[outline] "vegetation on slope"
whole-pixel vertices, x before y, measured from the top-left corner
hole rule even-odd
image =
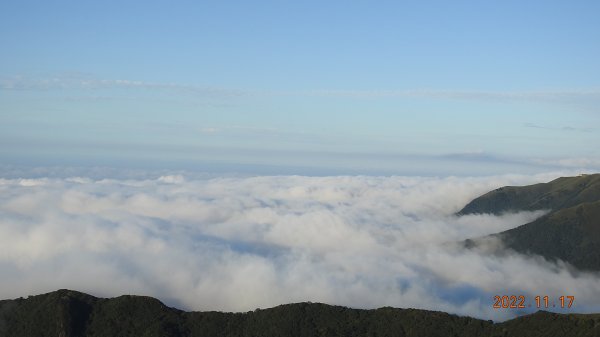
[[[521,187],[504,187],[490,192],[472,201],[460,211],[458,215],[481,213],[499,214],[510,211],[533,210],[549,209],[550,213],[534,221],[504,232],[492,235],[501,238],[504,246],[524,254],[536,254],[553,261],[560,260],[567,262],[579,269],[586,270],[600,271],[600,174],[558,178],[552,182]],[[465,241],[465,247],[472,247],[477,245],[478,239]]]
[[[510,248],[523,253],[532,253],[543,256],[550,260],[559,260],[566,261],[579,269],[588,270],[600,270],[600,201],[585,203],[551,213],[525,225],[500,233],[502,239],[506,247]]]
[[[460,215],[474,214],[481,213],[494,214],[498,215],[506,212],[517,211],[552,210],[558,210],[575,206],[585,202],[592,202],[600,200],[600,174],[593,174],[589,175],[582,175],[575,177],[563,177],[556,179],[551,182],[519,187],[511,186],[502,187],[487,193],[473,200],[456,214]]]
[[[25,336],[53,337],[154,336],[212,336],[399,336],[560,336],[600,336],[600,315],[566,315],[542,312],[501,323],[497,323],[438,312],[410,309],[381,308],[374,310],[361,310],[315,303],[301,303],[284,305],[273,308],[244,313],[200,312],[185,312],[168,307],[152,297],[125,296],[109,299],[102,299],[70,290],[60,290],[55,292],[22,299],[0,301],[0,336],[20,337]]]

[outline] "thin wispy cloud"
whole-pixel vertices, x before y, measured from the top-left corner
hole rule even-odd
[[[600,170],[600,158],[596,157],[569,157],[565,158],[541,158],[531,159],[531,162],[541,165],[560,167],[567,168],[587,168],[592,173]]]
[[[213,134],[221,132],[221,129],[213,127],[203,127],[199,129],[200,133],[205,134]]]
[[[305,95],[340,97],[369,98],[391,98],[395,97],[402,98],[418,98],[441,99],[464,100],[491,101],[560,101],[580,99],[589,99],[596,100],[600,99],[600,89],[592,89],[588,90],[571,90],[549,91],[515,91],[511,92],[495,91],[446,90],[321,90],[308,92],[304,92]]]
[[[191,85],[176,83],[168,83],[141,81],[128,79],[101,79],[88,75],[79,75],[75,76],[32,77],[22,76],[16,76],[0,78],[0,90],[44,90],[67,89],[98,89],[121,88],[159,90],[219,97],[234,97],[251,95],[256,96],[314,96],[376,99],[377,98],[411,98],[492,101],[520,101],[555,102],[581,100],[600,100],[600,89],[530,91],[488,91],[466,90],[435,90],[425,89],[403,90],[386,89],[380,90],[339,90],[335,89],[327,90],[292,91],[280,90],[248,90]]]
[[[347,176],[321,177],[283,176],[198,178],[183,173],[152,177],[108,178],[77,176],[66,178],[0,178],[0,274],[3,280],[0,297],[7,298],[71,287],[105,297],[127,293],[152,295],[184,309],[242,311],[300,301],[324,302],[362,308],[387,306],[423,308],[493,319],[506,319],[518,313],[492,309],[493,295],[518,293],[526,295],[563,293],[566,289],[579,300],[577,310],[586,311],[600,301],[600,283],[596,275],[582,273],[574,276],[565,265],[550,263],[535,257],[512,254],[493,256],[455,246],[452,242],[505,230],[532,220],[542,213],[520,213],[501,216],[476,215],[457,218],[453,214],[474,197],[499,186],[541,182],[556,177],[552,175],[464,178],[375,177]]]
[[[137,89],[166,91],[191,94],[212,97],[239,97],[247,94],[247,92],[242,90],[220,88],[208,86],[184,85],[186,84],[152,82],[122,79],[100,79],[92,77],[83,77],[79,76],[69,77],[62,76],[43,78],[36,78],[20,76],[15,76],[6,78],[0,78],[0,90],[57,90],[80,89],[96,90],[105,89]]]
[[[585,127],[579,127],[567,126],[555,127],[542,125],[534,123],[524,123],[523,126],[529,128],[540,129],[554,131],[580,132],[593,132],[595,128]]]

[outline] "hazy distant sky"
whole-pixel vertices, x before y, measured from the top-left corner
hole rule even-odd
[[[3,1],[0,5],[0,157],[5,164],[157,166],[171,168],[221,168],[277,166],[304,168],[298,172],[473,174],[542,171],[559,167],[600,169],[600,28],[599,1],[100,1]]]

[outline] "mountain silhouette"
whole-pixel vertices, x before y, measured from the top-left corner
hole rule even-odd
[[[187,312],[168,307],[156,299],[149,297],[127,295],[109,299],[99,298],[71,290],[60,290],[50,293],[18,299],[0,301],[0,336],[21,337],[101,337],[105,336],[136,337],[150,336],[175,337],[208,336],[212,337],[229,336],[312,336],[445,336],[545,336],[600,336],[600,314],[559,314],[540,311],[536,313],[500,323],[453,315],[441,312],[411,309],[382,308],[371,310],[354,309],[317,303],[296,303],[243,313],[205,312]]]

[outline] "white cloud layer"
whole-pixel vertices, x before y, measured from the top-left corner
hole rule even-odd
[[[452,215],[474,197],[499,186],[542,182],[557,177],[552,175],[463,178],[372,177],[358,176],[318,177],[287,176],[202,178],[183,175],[166,175],[153,179],[104,179],[83,177],[20,179],[0,179],[0,298],[8,298],[67,288],[108,296],[130,293],[154,296],[184,309],[242,311],[300,301],[324,302],[362,308],[386,306],[421,308],[501,320],[519,314],[515,311],[492,309],[493,295],[576,295],[576,311],[598,310],[593,303],[600,303],[600,282],[596,275],[581,273],[574,275],[562,264],[552,264],[537,258],[517,255],[489,256],[461,249],[449,243],[505,230],[532,220],[541,213],[523,213],[500,216],[481,215],[458,218]]]

